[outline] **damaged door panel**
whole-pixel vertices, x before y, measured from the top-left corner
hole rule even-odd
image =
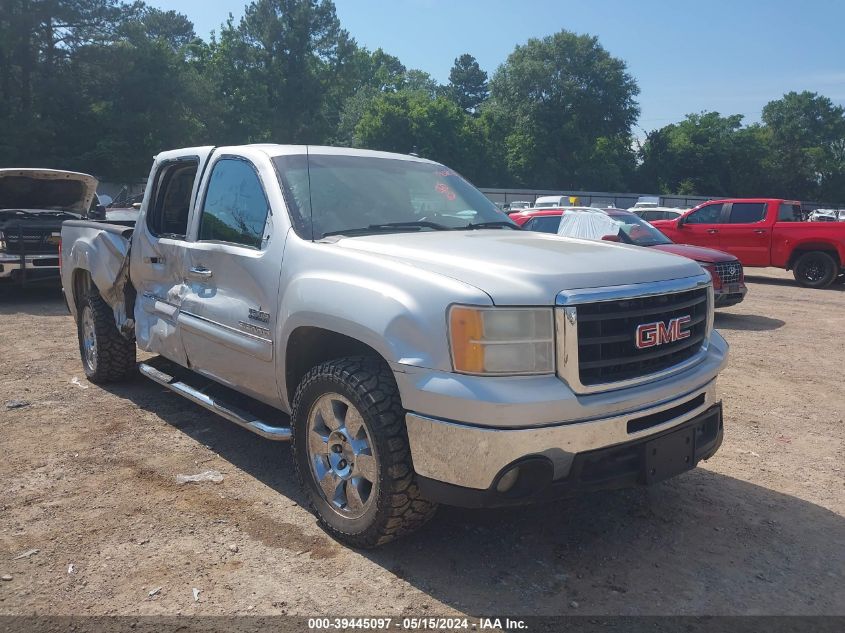
[[[137,324],[136,331],[138,346],[142,349],[159,354],[184,365],[189,364],[180,336],[178,315],[186,290],[184,274],[185,266],[185,246],[193,208],[196,200],[199,176],[212,148],[200,148],[181,155],[166,154],[159,157],[153,167],[136,229],[135,248],[131,255],[132,282],[138,294],[135,312]]]
[[[275,375],[273,334],[275,330],[279,275],[268,275],[266,271],[277,269],[283,257],[285,233],[275,233],[267,195],[267,183],[274,183],[275,177],[271,170],[263,174],[251,161],[224,155],[209,166],[188,241],[185,245],[185,295],[182,302],[179,319],[182,340],[193,369],[266,402],[278,402],[278,388]]]

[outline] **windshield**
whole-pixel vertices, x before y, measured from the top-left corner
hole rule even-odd
[[[475,228],[488,223],[517,228],[492,202],[455,172],[439,164],[409,160],[362,156],[315,154],[274,157],[274,161],[297,234],[306,239],[318,240],[328,235]]]
[[[640,246],[651,246],[663,244],[670,244],[673,242],[649,223],[633,213],[622,211],[617,212],[609,212],[608,215],[620,225],[619,232],[619,236],[624,243],[632,244]]]

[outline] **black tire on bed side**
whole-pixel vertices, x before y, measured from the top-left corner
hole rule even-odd
[[[89,381],[99,384],[126,380],[136,372],[136,347],[134,339],[127,339],[118,331],[112,310],[93,286],[80,302],[77,326],[80,352],[84,371]]]

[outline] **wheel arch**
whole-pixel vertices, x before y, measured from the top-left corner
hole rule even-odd
[[[93,289],[97,289],[96,285],[93,280],[90,271],[81,267],[75,267],[71,274],[70,299],[69,303],[74,315],[78,317],[78,312],[85,295]]]
[[[350,356],[371,356],[379,359],[389,366],[387,359],[371,345],[358,338],[340,332],[335,329],[302,325],[294,329],[288,337],[284,355],[284,395],[289,406],[293,401],[296,388],[309,370],[319,364],[329,360]]]
[[[807,253],[812,252],[823,252],[831,256],[840,268],[844,263],[835,244],[829,242],[819,241],[810,241],[797,244],[791,253],[787,262],[786,270],[792,270],[798,258]]]

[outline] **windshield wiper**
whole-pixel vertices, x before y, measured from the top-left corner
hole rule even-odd
[[[457,228],[472,230],[486,228],[509,228],[515,230],[522,230],[522,228],[510,221],[485,221],[487,222],[470,223],[462,227]]]
[[[418,231],[423,228],[428,228],[434,230],[451,230],[450,227],[438,223],[427,221],[407,221],[401,222],[374,224],[364,227],[352,228],[326,232],[322,234],[323,238],[328,236],[357,234],[383,232],[390,232],[395,230]]]

